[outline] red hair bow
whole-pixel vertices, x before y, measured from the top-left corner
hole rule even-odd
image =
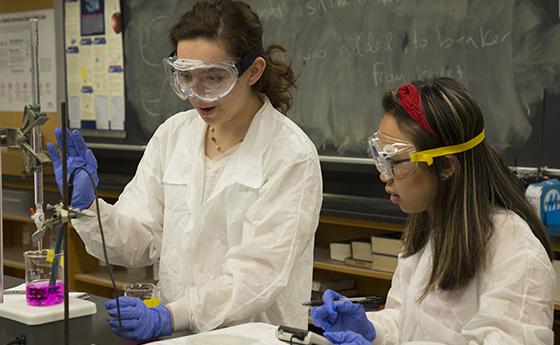
[[[438,138],[434,131],[431,127],[423,111],[420,94],[417,88],[413,84],[408,83],[401,86],[398,91],[397,95],[400,101],[401,105],[408,115],[419,125],[431,134],[434,138]]]

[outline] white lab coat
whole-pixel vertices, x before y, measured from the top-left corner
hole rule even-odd
[[[368,317],[376,327],[377,337],[373,344],[448,344],[452,345],[499,344],[553,344],[553,334],[552,330],[555,289],[555,271],[544,249],[525,221],[513,212],[499,210],[493,217],[495,232],[489,243],[487,267],[478,273],[466,288],[456,292],[446,292],[438,291],[431,293],[418,305],[417,300],[430,276],[432,259],[431,245],[426,246],[423,251],[407,258],[400,258],[387,299],[386,308],[379,312],[368,313]]]
[[[315,146],[299,127],[275,109],[265,96],[265,103],[253,119],[244,140],[233,154],[207,201],[202,203],[204,172],[204,143],[206,125],[195,110],[178,113],[160,126],[149,143],[135,175],[113,206],[99,199],[110,263],[132,267],[159,263],[159,274],[162,299],[172,310],[175,330],[188,329],[195,332],[207,331],[222,326],[251,321],[257,321],[303,328],[307,326],[307,309],[300,304],[310,299],[312,276],[314,234],[317,227],[322,199],[322,182],[319,160]],[[87,252],[99,258],[103,256],[96,219],[82,219],[72,222],[85,244]]]

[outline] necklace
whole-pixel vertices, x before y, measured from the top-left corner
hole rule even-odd
[[[215,146],[216,150],[221,153],[223,152],[223,150],[221,146],[219,146],[214,136],[215,129],[213,126],[209,126],[210,136],[211,141],[212,141]],[[239,143],[243,141],[243,138],[238,142]]]

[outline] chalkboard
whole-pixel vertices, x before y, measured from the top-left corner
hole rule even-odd
[[[384,92],[410,80],[434,76],[450,76],[463,82],[479,101],[485,114],[486,129],[489,140],[520,165],[534,165],[541,122],[537,116],[542,109],[542,94],[546,87],[549,93],[545,117],[547,132],[544,164],[550,167],[560,167],[560,147],[554,141],[560,131],[559,99],[560,37],[558,1],[552,0],[248,0],[264,24],[264,44],[279,43],[287,47],[299,80],[294,105],[288,116],[301,126],[315,143],[321,155],[352,157],[367,157],[366,139],[375,130],[382,115],[381,99]],[[127,138],[122,143],[138,145],[145,144],[159,124],[177,112],[189,108],[188,104],[178,99],[165,81],[161,61],[173,49],[167,41],[166,32],[182,13],[192,6],[193,0],[130,0],[123,3],[125,54],[125,75],[127,110]]]

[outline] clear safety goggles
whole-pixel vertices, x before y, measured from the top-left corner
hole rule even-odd
[[[236,83],[238,78],[238,72],[234,61],[229,61],[213,63],[205,63],[199,60],[181,59],[177,59],[176,55],[163,59],[164,69],[168,80],[173,90],[181,99],[185,100],[191,96],[207,102],[213,102],[227,95],[232,90]]]
[[[162,60],[166,76],[173,90],[181,99],[185,100],[189,97],[195,97],[204,102],[214,102],[230,93],[234,87],[238,79],[262,52],[262,46],[260,46],[241,59],[207,63],[200,60],[185,59],[178,58],[175,51]]]
[[[389,180],[395,178],[402,178],[413,172],[416,167],[418,162],[423,162],[429,165],[433,165],[433,158],[462,152],[470,150],[480,144],[485,139],[485,132],[483,129],[482,132],[472,139],[464,143],[460,144],[447,146],[416,152],[414,145],[399,139],[391,137],[380,132],[376,132],[373,136],[368,139],[369,149],[371,155],[378,170],[381,174],[383,179]]]
[[[410,158],[410,154],[415,152],[416,150],[414,145],[384,134],[378,131],[368,138],[369,152],[377,169],[381,174],[383,179],[388,180],[395,178],[403,178],[415,170],[417,166],[417,162],[412,162]]]

